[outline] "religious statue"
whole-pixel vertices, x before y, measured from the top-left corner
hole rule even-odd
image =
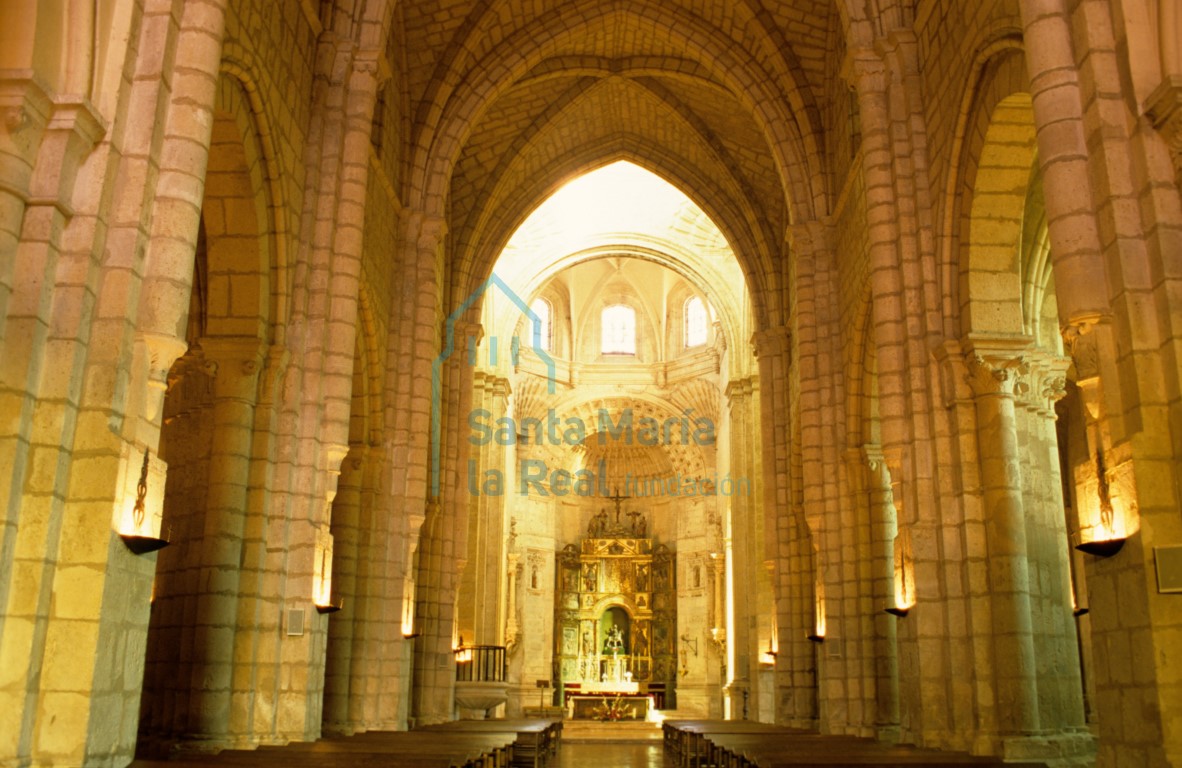
[[[598,514],[592,517],[589,523],[588,530],[588,536],[591,538],[602,538],[606,533],[609,522],[608,516],[605,510],[601,508]]]
[[[636,590],[640,592],[645,592],[649,590],[649,565],[642,563],[636,566]]]
[[[640,624],[637,629],[637,637],[635,645],[635,651],[637,656],[648,656],[648,630],[646,625]]]
[[[598,582],[595,564],[591,563],[584,564],[582,577],[583,579],[583,586],[584,592],[597,592]]]
[[[628,512],[628,516],[633,518],[631,526],[631,531],[634,538],[647,538],[647,520],[640,511]]]
[[[624,638],[623,633],[619,626],[614,625],[608,630],[605,645],[605,652],[612,655],[616,655],[620,653],[624,650]]]

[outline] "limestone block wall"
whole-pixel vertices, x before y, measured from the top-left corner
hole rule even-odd
[[[415,542],[408,529],[408,522],[392,504],[389,474],[394,459],[385,427],[392,420],[387,388],[402,375],[401,366],[388,360],[394,281],[390,278],[387,248],[399,237],[399,222],[387,213],[398,203],[376,149],[369,156],[371,180],[367,190],[366,217],[356,348],[350,416],[350,451],[342,465],[341,485],[333,509],[331,530],[334,538],[333,592],[349,608],[331,617],[327,645],[324,715],[325,730],[347,733],[373,729],[406,727],[408,712],[409,663],[415,626],[413,606],[406,603],[413,592],[413,561]]]
[[[0,761],[37,765],[125,765],[139,730],[209,748],[315,738],[325,718],[337,730],[402,726],[413,708],[428,718],[449,718],[455,589],[470,543],[455,485],[470,379],[451,370],[445,404],[432,404],[432,363],[442,348],[443,314],[487,269],[523,212],[564,178],[609,158],[634,157],[694,190],[734,246],[752,301],[734,310],[732,395],[744,416],[723,464],[761,474],[759,502],[732,511],[732,571],[744,585],[770,583],[776,600],[733,601],[726,659],[763,717],[768,674],[757,665],[771,611],[776,614],[775,715],[782,722],[989,753],[1087,762],[1092,748],[1079,678],[1081,646],[1094,706],[1099,765],[1180,763],[1178,598],[1156,590],[1154,548],[1182,541],[1176,425],[1182,422],[1178,77],[1177,17],[1168,4],[1136,0],[994,0],[840,5],[814,16],[795,4],[576,4],[536,17],[506,2],[433,15],[425,4],[234,0],[71,3],[69,26],[50,17],[45,3],[13,1],[0,11],[0,395],[3,522],[0,528],[0,712]],[[133,557],[117,538],[145,449],[168,463],[165,520],[182,539],[159,556]],[[1090,610],[1081,644],[1069,615],[1068,536],[1093,529],[1106,501],[1126,528],[1126,547],[1113,559],[1076,558]],[[1052,411],[1063,378],[1087,415],[1067,461],[1074,523],[1064,519]],[[447,428],[444,494],[430,489],[432,408]],[[917,601],[906,620],[881,614],[908,565]],[[1052,285],[1056,329],[1035,331],[1030,295]],[[357,609],[325,619],[311,607],[318,590]],[[1030,242],[1045,243],[1038,280],[1029,277]],[[293,610],[307,622],[303,636],[285,634]],[[206,239],[204,278],[195,280],[200,231]],[[821,608],[826,643],[810,643]],[[406,690],[413,643],[416,694]],[[627,133],[602,115],[628,116]]]
[[[115,764],[127,761],[133,745],[153,561],[134,558],[113,534],[136,483],[125,484],[136,456],[156,444],[165,373],[184,347],[176,338],[183,310],[160,296],[169,247],[148,248],[153,234],[170,230],[175,252],[192,254],[196,237],[194,200],[200,199],[217,54],[199,45],[198,38],[220,43],[224,11],[218,3],[175,15],[124,4],[109,8],[104,33],[91,40],[68,38],[36,8],[12,6],[4,27],[30,43],[34,26],[63,45],[6,47],[5,90],[15,111],[5,124],[8,167],[28,183],[9,188],[6,222],[22,234],[3,262],[22,266],[10,284],[15,300],[6,303],[4,330],[7,411],[13,430],[5,436],[13,473],[5,484],[4,627],[5,711],[17,714],[4,731],[3,758],[19,761]],[[156,74],[178,63],[187,67],[169,86],[190,91],[193,105],[180,109]],[[183,170],[165,155],[193,142]],[[102,70],[65,66],[69,62],[98,60]]]

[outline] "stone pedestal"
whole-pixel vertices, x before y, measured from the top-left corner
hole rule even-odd
[[[465,681],[455,683],[455,699],[456,705],[460,712],[461,719],[487,719],[490,711],[506,703],[508,699],[509,683],[505,682],[479,681]]]

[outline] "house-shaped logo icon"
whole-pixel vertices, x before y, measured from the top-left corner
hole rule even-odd
[[[529,305],[498,276],[494,273],[466,298],[446,319],[443,350],[432,363],[431,432],[431,495],[437,499],[440,492],[441,421],[442,389],[442,368],[455,352],[455,328],[457,321],[461,318],[494,287],[509,299],[529,321],[531,330],[529,346],[547,368],[547,393],[554,394],[556,390],[556,364],[542,343],[542,321]],[[474,339],[467,346],[467,364],[474,367],[477,359]],[[520,339],[513,337],[510,347],[513,360],[515,364],[521,347]],[[494,335],[487,340],[494,363],[498,341]]]

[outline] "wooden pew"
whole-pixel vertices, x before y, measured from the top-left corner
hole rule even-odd
[[[871,739],[829,735],[742,721],[679,721],[664,722],[665,748],[677,768],[852,768],[871,766],[883,768],[902,768],[912,766],[940,766],[944,768],[959,766],[1003,766],[999,759],[925,749],[904,745],[888,745]]]
[[[704,768],[708,755],[711,734],[747,734],[766,735],[778,733],[808,733],[803,731],[794,731],[775,726],[752,721],[690,720],[665,720],[662,726],[666,751],[672,757],[674,765],[678,768]]]
[[[510,720],[462,720],[420,728],[418,732],[470,733],[481,734],[506,733],[515,734],[513,759],[511,765],[515,768],[544,768],[557,753],[561,737],[562,721],[547,719],[514,719]]]
[[[408,768],[512,768],[515,733],[462,733],[373,732],[347,737],[331,737],[309,743],[295,743],[284,746],[262,746],[255,750],[227,750],[214,755],[177,755],[166,761],[137,760],[132,763],[133,768],[211,768],[215,766],[250,766],[254,768]]]

